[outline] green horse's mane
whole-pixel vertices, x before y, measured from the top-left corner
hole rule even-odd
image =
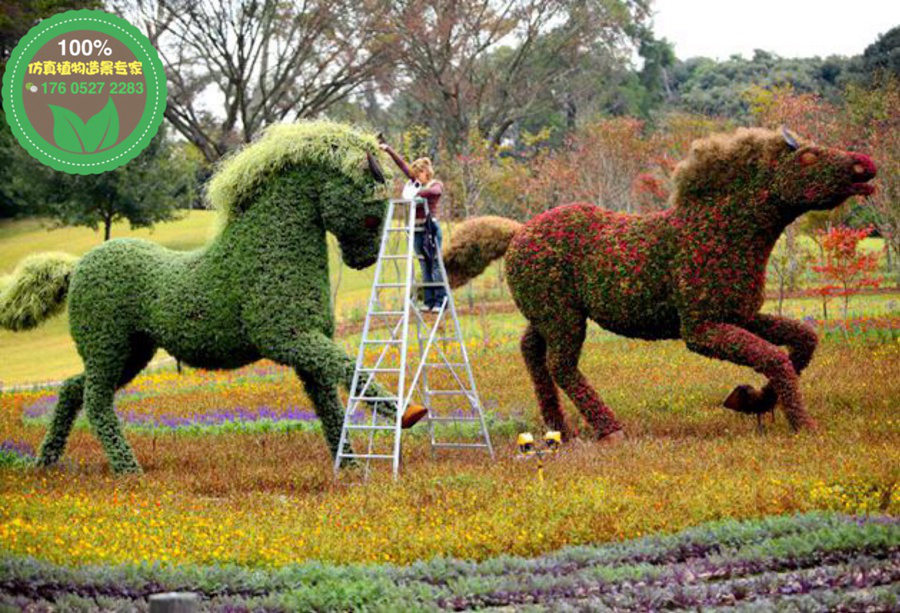
[[[266,128],[259,139],[222,160],[217,171],[209,182],[206,194],[208,203],[222,215],[226,223],[238,217],[256,197],[259,189],[271,178],[289,164],[316,163],[327,165],[335,170],[357,180],[366,172],[367,164],[366,152],[376,155],[380,152],[375,136],[342,124],[324,120],[272,125]],[[389,197],[385,189],[384,198]]]

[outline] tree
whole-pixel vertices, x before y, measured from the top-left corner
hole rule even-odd
[[[398,0],[391,14],[391,26],[397,41],[398,58],[404,67],[405,86],[417,103],[421,123],[426,123],[451,157],[468,153],[465,149],[470,128],[477,128],[482,137],[498,145],[511,127],[546,106],[548,99],[563,99],[577,81],[573,76],[586,51],[603,41],[611,47],[621,47],[627,38],[626,25],[646,18],[647,0],[582,0],[575,2],[556,0]]]
[[[858,61],[858,70],[865,83],[871,83],[885,77],[900,78],[900,26],[896,26],[879,36],[878,39],[867,47]]]
[[[0,82],[5,71],[6,63],[13,49],[22,37],[40,20],[62,11],[89,8],[99,8],[101,3],[94,0],[20,0],[14,1],[0,0]],[[40,164],[27,156],[13,136],[7,123],[0,118],[0,217],[8,217],[27,212],[28,207],[21,194],[12,186],[17,182],[12,170],[22,168],[23,162],[32,167]],[[0,101],[0,114],[2,114],[2,101]]]
[[[179,205],[189,206],[194,197],[196,164],[182,147],[176,146],[166,140],[165,130],[160,130],[145,150],[129,163],[114,170],[92,175],[72,175],[45,169],[46,186],[43,192],[47,200],[44,212],[59,225],[87,226],[95,230],[102,227],[105,241],[111,237],[111,226],[116,221],[127,220],[132,227],[151,227],[156,223],[174,219]]]
[[[769,266],[778,284],[778,314],[782,316],[784,299],[787,290],[794,289],[797,278],[812,259],[812,254],[801,242],[796,241],[796,227],[792,224],[787,227],[785,233],[778,239],[769,259]]]
[[[79,9],[100,8],[103,4],[95,0],[0,0],[0,75],[1,77],[6,63],[13,49],[22,37],[35,25],[42,19],[63,11]]]
[[[776,87],[787,88],[799,94],[814,94],[834,104],[839,100],[841,91],[840,83],[848,62],[841,57],[817,58],[785,58],[757,49],[750,60],[737,55],[721,62],[706,58],[693,58],[678,63],[669,71],[676,107],[689,112],[746,119],[751,110],[751,102],[746,96],[748,91],[756,88],[771,89]]]
[[[900,77],[886,77],[870,88],[854,85],[848,86],[846,96],[846,113],[861,141],[860,145],[871,155],[877,166],[878,174],[875,181],[876,191],[866,199],[873,212],[872,221],[886,242],[889,268],[892,262],[900,281],[900,111]]]
[[[116,8],[135,23],[139,22],[160,54],[166,69],[169,95],[166,117],[177,131],[201,150],[208,161],[214,162],[239,143],[248,143],[269,123],[319,116],[387,67],[391,40],[383,26],[389,0],[304,0],[298,3],[273,0],[123,0]],[[213,110],[205,108],[212,98]]]
[[[881,279],[870,276],[878,269],[878,253],[859,251],[858,247],[861,240],[871,233],[872,227],[856,229],[837,225],[826,232],[821,231],[817,234],[825,254],[823,259],[812,266],[814,271],[820,274],[827,283],[813,291],[823,298],[823,318],[827,319],[827,298],[834,296],[843,297],[843,318],[848,319],[848,307],[850,297],[857,294],[865,287],[879,287]]]

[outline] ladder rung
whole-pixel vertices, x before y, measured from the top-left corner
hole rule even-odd
[[[439,448],[488,448],[488,445],[484,443],[440,443],[436,442],[432,443],[432,447]]]
[[[377,396],[350,396],[350,401],[363,402],[375,402],[382,401],[386,402],[388,401],[395,402],[399,401],[397,396],[389,396],[385,397]]]
[[[362,367],[358,369],[358,372],[369,372],[380,373],[378,372],[387,373],[397,373],[401,372],[401,368],[370,368]]]
[[[409,228],[404,227],[400,227],[398,228],[387,228],[386,230],[390,232],[407,232]]]
[[[367,459],[393,459],[395,456],[388,454],[363,454],[345,453],[341,453],[339,457],[342,458]]]
[[[434,282],[418,283],[419,282],[415,283],[415,287],[446,287],[446,284],[442,282]]]
[[[358,425],[350,424],[345,427],[345,429],[350,430],[395,430],[396,426],[362,425]]]
[[[361,341],[364,344],[392,344],[390,345],[398,344],[402,344],[402,340],[396,339],[386,340],[388,339],[370,339]]]
[[[468,390],[432,390],[428,392],[431,395],[440,395],[444,396],[455,395],[469,395],[473,393]]]

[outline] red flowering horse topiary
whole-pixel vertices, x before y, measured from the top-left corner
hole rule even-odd
[[[786,226],[806,211],[832,209],[854,195],[871,193],[875,166],[865,155],[800,143],[791,134],[759,129],[739,129],[735,134],[714,136],[694,143],[688,158],[675,169],[675,185],[668,210],[641,216],[616,213],[588,204],[572,204],[552,209],[523,224],[496,217],[475,218],[461,225],[444,259],[453,286],[465,282],[505,253],[508,282],[517,306],[530,322],[520,344],[546,424],[570,437],[573,433],[561,410],[557,386],[564,390],[602,439],[623,428],[577,367],[589,317],[603,328],[625,336],[652,340],[683,338],[690,351],[751,367],[769,379],[761,391],[745,385],[737,387],[724,402],[727,407],[750,414],[771,411],[779,399],[791,426],[796,430],[816,426],[806,411],[798,385],[798,374],[809,364],[818,340],[813,329],[797,321],[759,312],[764,300],[766,264],[774,244]]]

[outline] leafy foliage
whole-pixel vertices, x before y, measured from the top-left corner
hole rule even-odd
[[[840,91],[841,74],[847,69],[846,60],[840,57],[820,58],[781,58],[774,54],[757,49],[750,60],[736,55],[720,63],[708,58],[693,58],[677,63],[673,70],[673,88],[677,96],[676,106],[684,110],[702,114],[740,118],[746,117],[750,109],[745,96],[746,92],[755,88],[790,87],[799,93],[817,93],[828,99],[835,99]]]
[[[377,256],[380,229],[385,211],[384,190],[374,167],[377,148],[374,138],[360,134],[347,127],[326,122],[273,127],[262,139],[227,161],[210,183],[210,200],[223,211],[224,225],[215,238],[197,252],[175,252],[143,240],[113,240],[85,254],[71,276],[47,273],[61,269],[68,274],[72,262],[46,258],[26,266],[3,295],[4,325],[32,325],[59,310],[68,287],[70,329],[87,370],[65,382],[38,461],[46,466],[58,461],[82,403],[114,469],[120,472],[141,470],[113,412],[113,392],[138,374],[160,346],[186,364],[230,369],[266,357],[296,369],[314,402],[332,451],[337,451],[343,417],[336,385],[349,386],[353,367],[345,352],[331,341],[334,325],[329,288],[326,229],[338,237],[346,263],[361,268],[372,264]],[[382,395],[379,388],[370,386],[369,395]],[[22,312],[35,315],[26,322]]]
[[[874,177],[874,166],[868,157],[805,143],[790,146],[778,132],[740,129],[733,135],[719,135],[695,142],[688,158],[673,171],[672,209],[642,217],[616,213],[586,203],[561,206],[536,216],[513,234],[505,258],[509,285],[517,306],[530,323],[521,345],[547,426],[572,437],[576,432],[562,413],[556,386],[562,388],[602,439],[622,427],[577,368],[588,317],[617,334],[652,340],[682,337],[693,352],[751,367],[770,380],[761,392],[739,386],[726,401],[727,408],[756,414],[773,409],[777,395],[794,429],[814,427],[799,392],[796,375],[808,365],[816,345],[815,333],[802,324],[783,318],[758,314],[764,299],[766,264],[777,239],[787,225],[809,210],[833,208],[854,194],[872,191],[861,183]],[[456,266],[472,260],[460,254],[476,251],[470,243],[492,235],[486,231],[465,233],[447,252],[448,273],[459,283],[485,266]],[[496,221],[468,221],[473,228],[496,226]],[[788,356],[774,346],[788,345]]]
[[[819,231],[818,236],[825,258],[813,265],[812,269],[823,276],[827,284],[816,288],[813,292],[822,297],[824,306],[829,296],[840,296],[844,298],[843,318],[848,318],[849,299],[866,287],[878,287],[882,280],[871,275],[878,267],[878,253],[860,252],[858,248],[859,242],[873,232],[871,227],[855,229],[842,226],[836,226],[827,231]]]
[[[18,331],[33,328],[46,319],[60,313],[65,303],[65,297],[71,275],[78,259],[66,253],[44,253],[25,258],[17,267],[10,277],[0,288],[0,327]]]

